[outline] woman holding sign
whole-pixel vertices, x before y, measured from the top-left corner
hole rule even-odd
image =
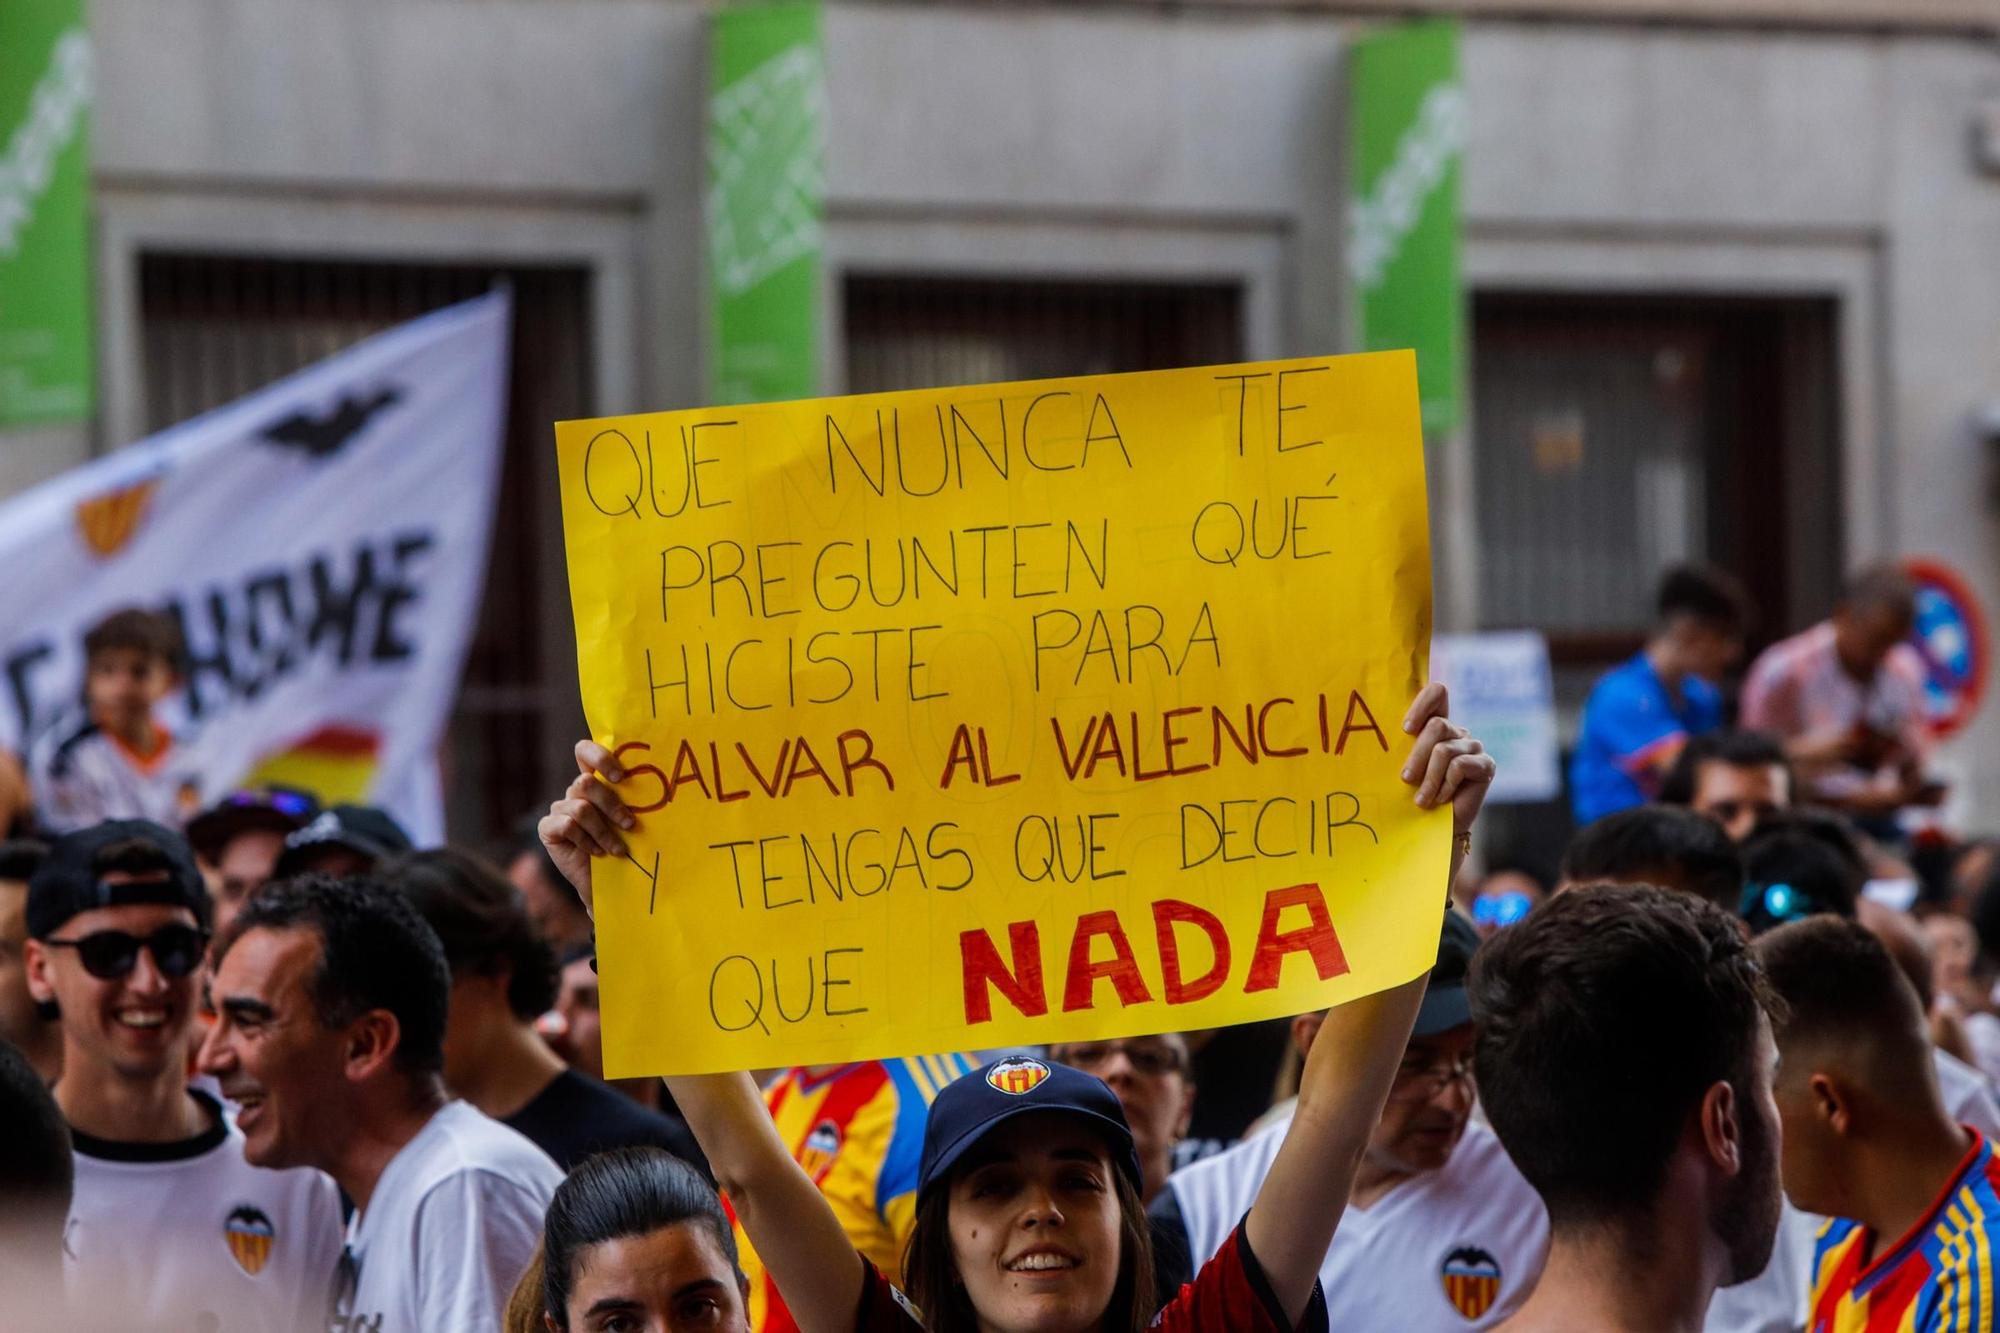
[[[1116,1098],[1100,1080],[1066,1067],[1020,1057],[1001,1060],[944,1088],[931,1108],[923,1149],[915,1229],[905,1264],[905,1287],[923,1318],[856,1252],[810,1179],[788,1154],[749,1074],[676,1076],[667,1081],[740,1219],[804,1333],[1013,1333],[1118,1333],[1149,1328],[1260,1333],[1327,1327],[1316,1279],[1407,1042],[1427,979],[1422,977],[1330,1010],[1302,1074],[1298,1107],[1277,1161],[1237,1232],[1167,1307],[1154,1316],[1151,1248],[1131,1135]],[[1495,770],[1479,743],[1447,719],[1445,689],[1434,683],[1419,693],[1403,724],[1416,741],[1403,773],[1422,808],[1450,804],[1454,817],[1453,875]],[[591,901],[591,857],[621,855],[632,817],[610,786],[625,776],[610,751],[588,740],[576,746],[581,775],[540,823],[540,837],[588,905]]]

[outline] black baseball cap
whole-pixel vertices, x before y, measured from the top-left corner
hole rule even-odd
[[[188,908],[205,930],[211,922],[209,893],[184,836],[152,821],[134,819],[105,821],[57,839],[40,867],[30,877],[24,916],[30,938],[46,939],[70,919],[83,912],[108,907],[134,905],[162,905]],[[96,864],[102,851],[124,842],[147,844],[167,863],[157,874],[147,872],[131,883],[105,883]]]
[[[328,807],[287,837],[284,849],[272,872],[275,879],[304,872],[314,854],[330,848],[346,849],[377,863],[411,850],[413,843],[404,829],[386,812],[376,807],[352,804],[338,804]]]
[[[312,793],[281,786],[238,789],[191,819],[185,829],[188,841],[198,854],[213,863],[231,839],[245,832],[261,830],[289,834],[307,825],[319,812],[319,802]]]
[[[1468,1024],[1472,1019],[1466,988],[1466,978],[1471,960],[1481,940],[1473,923],[1457,910],[1446,909],[1436,962],[1433,966],[1412,1032],[1412,1037],[1428,1037]]]
[[[1101,1079],[1065,1065],[1018,1054],[997,1060],[948,1084],[935,1098],[927,1118],[919,1178],[920,1194],[946,1178],[955,1164],[992,1130],[1019,1116],[1042,1111],[1058,1111],[1082,1118],[1107,1139],[1113,1161],[1135,1189],[1142,1189],[1141,1173],[1131,1132],[1118,1098]]]

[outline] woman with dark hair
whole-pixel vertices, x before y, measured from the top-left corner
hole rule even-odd
[[[1316,1278],[1406,1046],[1428,975],[1330,1010],[1303,1071],[1297,1111],[1272,1170],[1235,1234],[1166,1308],[1154,1316],[1151,1250],[1133,1141],[1116,1097],[1101,1081],[1073,1069],[1024,1057],[1004,1059],[946,1086],[931,1106],[919,1169],[915,1229],[905,1263],[905,1287],[922,1317],[857,1253],[811,1179],[787,1152],[748,1073],[675,1077],[668,1084],[802,1333],[1028,1333],[1120,1333],[1152,1327],[1208,1333],[1270,1333],[1327,1326]],[[1421,691],[1403,722],[1416,743],[1402,773],[1420,807],[1451,806],[1455,835],[1446,886],[1456,872],[1494,771],[1481,746],[1446,718],[1446,691],[1435,683]],[[620,854],[632,816],[609,785],[624,774],[610,750],[586,740],[575,748],[581,774],[540,825],[541,838],[587,905],[591,900],[590,857]]]
[[[748,1283],[739,1266],[733,1231],[714,1189],[690,1166],[667,1152],[652,1148],[628,1148],[593,1156],[576,1168],[556,1191],[546,1217],[540,1262],[543,1317],[549,1333],[615,1333],[643,1329],[680,1333],[717,1330],[748,1333]]]

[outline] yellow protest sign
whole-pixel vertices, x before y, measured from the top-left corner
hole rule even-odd
[[[780,1066],[1216,1026],[1320,1008],[1410,979],[1433,958],[1449,850],[1449,815],[1417,810],[1398,774],[1410,743],[1398,724],[1424,677],[1431,624],[1427,519],[1414,360],[1405,352],[856,396],[560,423],[556,433],[584,704],[593,733],[629,770],[618,790],[641,817],[630,860],[598,861],[595,876],[607,1072],[615,1076]]]

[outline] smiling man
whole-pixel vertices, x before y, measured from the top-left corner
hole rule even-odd
[[[207,939],[209,897],[187,844],[179,835],[150,822],[105,822],[60,839],[30,879],[26,912],[28,985],[37,1002],[60,1010],[64,1071],[53,1091],[74,1138],[76,1174],[66,1240],[67,1285],[74,1299],[135,1316],[137,1327],[208,1328],[223,1333],[324,1328],[325,1294],[340,1253],[338,1200],[331,1180],[317,1171],[262,1171],[245,1161],[242,1139],[210,1096],[187,1087],[186,1070],[196,1033],[197,973]]]
[[[199,1064],[242,1109],[238,1119],[249,1161],[265,1166],[317,1166],[332,1176],[355,1204],[329,1322],[333,1333],[405,1333],[498,1328],[509,1293],[531,1259],[560,1170],[535,1144],[464,1102],[448,1100],[441,1077],[450,973],[439,939],[401,895],[374,878],[315,875],[270,883],[246,905],[216,945],[211,995],[218,1016],[200,1050]]]
[[[1448,910],[1436,961],[1410,1041],[1357,1176],[1351,1200],[1319,1272],[1331,1326],[1442,1333],[1494,1327],[1520,1306],[1536,1283],[1548,1249],[1548,1220],[1542,1201],[1509,1159],[1491,1130],[1473,1121],[1472,1053],[1475,1037],[1464,979],[1480,938],[1466,917]],[[1291,1118],[1290,1111],[1240,1145],[1174,1174],[1151,1210],[1163,1292],[1174,1292],[1235,1230],[1274,1162]],[[1294,1036],[1303,1051],[1311,1047],[1325,1015],[1314,1013],[1294,1019]]]

